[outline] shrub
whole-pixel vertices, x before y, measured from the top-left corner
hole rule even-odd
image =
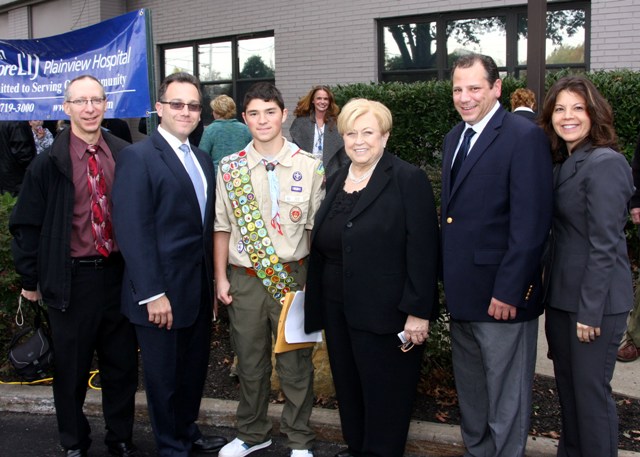
[[[14,332],[15,326],[14,320],[17,309],[18,299],[20,291],[20,279],[15,271],[11,251],[11,236],[8,229],[8,224],[9,216],[14,205],[17,200],[8,193],[2,193],[0,196],[0,346],[1,354],[7,354],[6,347]]]

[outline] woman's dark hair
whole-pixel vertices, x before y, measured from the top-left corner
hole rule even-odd
[[[550,139],[553,161],[557,163],[565,161],[567,152],[566,144],[562,138],[556,133],[552,124],[552,119],[557,99],[562,90],[581,96],[585,101],[587,114],[591,121],[591,129],[584,141],[590,141],[595,147],[608,147],[618,151],[617,138],[613,122],[613,113],[610,104],[599,92],[593,83],[584,76],[569,76],[559,79],[549,90],[544,101],[539,123]]]

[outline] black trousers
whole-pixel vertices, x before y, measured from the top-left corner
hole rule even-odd
[[[144,380],[151,423],[160,457],[188,457],[193,442],[202,436],[196,422],[198,417],[203,389],[208,367],[210,346],[212,311],[212,304],[207,292],[203,290],[200,307],[200,312],[192,326],[184,328],[167,330],[163,328],[136,325],[135,329],[140,344],[144,373]],[[170,303],[174,311],[181,303],[174,301]],[[206,275],[203,270],[203,283]]]
[[[346,305],[340,302],[327,300],[324,305],[326,327],[325,332],[330,364],[337,396],[343,436],[352,454],[358,457],[403,457],[420,371],[424,346],[415,346],[411,351],[404,353],[399,349],[400,341],[396,334],[376,334],[354,328],[347,323],[343,310]]]
[[[66,449],[88,449],[91,443],[89,424],[83,412],[83,408],[94,352],[97,356],[102,392],[103,413],[106,427],[105,442],[127,441],[131,439],[134,418],[135,394],[137,387],[137,344],[133,327],[120,311],[120,296],[123,266],[121,258],[117,256],[117,260],[102,266],[86,264],[75,265],[72,272],[70,306],[65,310],[48,309],[52,332],[55,357],[55,367],[53,391],[61,445]]]

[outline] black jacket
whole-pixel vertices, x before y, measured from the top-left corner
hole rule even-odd
[[[70,304],[71,264],[70,247],[74,202],[74,190],[72,176],[72,167],[69,148],[70,136],[70,129],[64,129],[55,139],[51,148],[36,157],[27,170],[19,197],[10,218],[9,227],[13,236],[12,249],[16,270],[21,277],[23,289],[34,291],[39,286],[44,302],[53,308],[64,309]],[[115,161],[119,151],[129,144],[107,132],[102,132],[103,136],[112,153]]]
[[[342,231],[344,313],[350,327],[378,334],[396,333],[403,330],[408,315],[432,320],[437,318],[439,310],[437,286],[439,234],[435,202],[431,186],[424,171],[407,163],[385,151]],[[313,231],[306,286],[305,317],[305,331],[310,332],[324,328],[326,324],[323,309],[324,286],[328,281],[323,277],[324,257],[314,247],[314,237],[329,213],[332,203],[347,177],[348,167],[344,166],[328,179],[326,196],[316,216]]]
[[[18,194],[27,167],[36,155],[36,149],[32,131],[30,125],[25,121],[0,121],[0,192],[8,192],[15,196]]]

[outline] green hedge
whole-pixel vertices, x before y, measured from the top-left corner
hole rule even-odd
[[[400,157],[419,166],[440,164],[443,139],[447,132],[461,120],[452,103],[451,81],[422,82],[409,84],[401,83],[381,83],[342,85],[334,86],[334,93],[338,104],[342,106],[351,98],[362,97],[380,101],[391,110],[394,120],[394,125],[388,145],[389,149]],[[607,72],[601,71],[588,73],[587,76],[593,81],[605,98],[609,100],[614,110],[616,130],[619,136],[621,150],[630,158],[636,143],[640,121],[640,72],[622,70]],[[509,99],[511,94],[515,89],[526,86],[526,81],[506,76],[503,80],[503,87],[501,101],[505,108],[510,109]],[[547,88],[567,71],[548,75],[546,82]]]

